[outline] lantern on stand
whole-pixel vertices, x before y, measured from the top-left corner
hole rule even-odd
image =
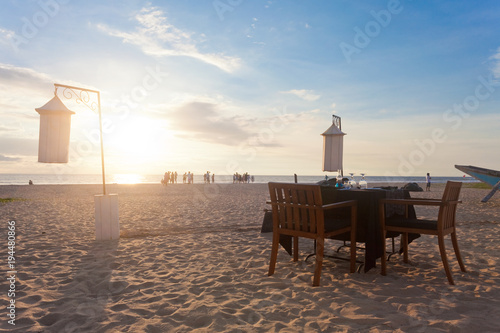
[[[47,163],[68,163],[71,116],[76,113],[67,108],[61,101],[56,94],[50,101],[43,106],[35,109],[40,115],[39,143],[38,158],[38,162]]]
[[[118,203],[117,194],[106,194],[104,160],[101,110],[99,91],[57,84],[54,84],[55,88],[54,97],[47,103],[43,106],[35,109],[40,115],[40,126],[39,141],[38,162],[45,163],[68,163],[71,120],[71,115],[76,114],[64,105],[58,96],[56,89],[60,87],[64,89],[62,95],[67,99],[75,98],[77,102],[84,105],[99,115],[101,155],[103,190],[103,194],[94,196],[95,206],[95,228],[96,240],[110,240],[119,238],[119,226]],[[97,103],[91,102],[90,93],[97,95]]]
[[[337,116],[333,115],[333,119],[332,124],[325,132],[321,134],[323,137],[323,165],[322,170],[332,172],[338,172],[338,176],[342,179],[343,175],[343,138],[346,134],[341,131],[341,118]]]

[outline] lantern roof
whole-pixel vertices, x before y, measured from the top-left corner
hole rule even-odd
[[[68,109],[62,102],[56,94],[51,100],[41,107],[35,109],[39,114],[44,113],[48,113],[53,112],[62,113],[75,114],[75,112]]]
[[[326,136],[324,135],[345,135],[347,134],[343,132],[334,124],[332,124],[325,132],[320,135]]]

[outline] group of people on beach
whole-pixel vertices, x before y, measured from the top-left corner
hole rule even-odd
[[[236,172],[233,176],[233,184],[236,183],[247,183],[254,182],[254,176],[250,176],[247,171],[243,174],[240,174]]]
[[[161,184],[165,186],[172,184],[177,184],[178,173],[176,171],[172,172],[173,171],[166,171],[164,176],[161,180]],[[250,183],[255,181],[254,176],[250,176],[246,171],[243,175],[236,172],[233,176],[233,184],[238,183]],[[183,184],[194,184],[194,174],[189,171],[183,174],[182,177]],[[210,173],[212,172],[208,171],[203,174],[203,179],[205,184],[215,183],[215,173]]]
[[[204,179],[204,183],[209,184],[211,183],[209,182],[215,183],[215,174],[212,174],[210,177],[210,172],[208,171],[203,175]]]
[[[193,184],[194,180],[194,174],[189,171],[186,174],[186,171],[183,175],[183,184]]]
[[[176,171],[174,172],[169,171],[165,172],[164,176],[161,180],[161,184],[162,184],[166,186],[169,184],[177,184],[178,173]],[[193,184],[194,182],[194,174],[189,171],[183,174],[182,177],[183,184]],[[204,182],[209,184],[215,182],[215,174],[211,174],[208,170],[203,176],[204,178]]]
[[[177,183],[177,179],[178,175],[176,171],[174,172],[168,171],[166,172],[165,173],[163,178],[161,181],[162,184],[166,186],[166,185],[171,184]]]

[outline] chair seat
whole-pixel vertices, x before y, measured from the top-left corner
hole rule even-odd
[[[408,243],[409,233],[415,232],[437,236],[439,249],[443,265],[449,284],[453,286],[454,282],[448,262],[445,245],[444,236],[449,234],[451,239],[455,254],[460,267],[461,271],[466,272],[459,250],[455,226],[455,220],[457,204],[460,203],[459,198],[460,191],[462,186],[461,182],[447,181],[441,200],[431,199],[399,200],[380,200],[379,205],[379,210],[381,215],[383,238],[383,254],[381,258],[381,274],[386,276],[386,244],[385,242],[387,231],[396,231],[402,233],[401,241],[403,250],[404,257],[403,261],[408,264]],[[409,205],[417,205],[434,206],[439,207],[438,218],[433,220],[423,218],[403,219],[395,217],[386,219],[385,208],[386,204],[395,204],[404,205],[408,208]]]
[[[325,233],[342,229],[349,227],[350,227],[351,223],[351,219],[337,219],[325,218],[324,223]]]
[[[274,275],[281,235],[287,236],[291,243],[293,238],[293,260],[297,262],[299,254],[299,237],[314,239],[316,260],[313,281],[313,286],[319,286],[324,253],[325,238],[349,232],[351,241],[350,250],[350,272],[354,274],[356,267],[356,239],[357,201],[350,200],[323,205],[320,186],[315,184],[293,184],[268,182],[272,208],[273,230],[273,238],[268,276]],[[339,211],[350,211],[349,219],[339,215]],[[331,217],[325,218],[325,211],[336,212]]]
[[[402,219],[394,218],[392,219],[387,219],[386,222],[386,226],[389,226],[400,227],[418,229],[433,230],[437,230],[437,221],[435,220],[419,219]]]

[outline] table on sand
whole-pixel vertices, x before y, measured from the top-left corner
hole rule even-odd
[[[377,259],[381,257],[383,252],[383,247],[382,230],[379,213],[379,200],[387,198],[396,199],[407,199],[411,198],[409,192],[405,190],[392,188],[388,189],[381,188],[365,189],[339,189],[332,186],[322,186],[322,194],[323,204],[328,204],[342,201],[353,200],[358,200],[356,242],[365,243],[364,250],[365,254],[363,263],[365,272],[375,267]],[[404,217],[404,206],[396,205],[386,205],[386,215],[390,218],[399,218]],[[268,211],[264,218],[262,232],[272,232],[272,212]],[[292,241],[291,236],[281,235],[280,243],[291,256],[292,252]],[[324,214],[326,220],[334,214],[340,214],[341,217],[348,217],[349,209],[328,211]],[[413,206],[409,206],[408,217],[410,220],[416,218],[415,210]],[[333,238],[338,240],[349,241],[350,237],[348,233]],[[412,233],[409,237],[409,242],[420,236]],[[392,233],[387,235],[387,238],[397,237],[399,234]]]

